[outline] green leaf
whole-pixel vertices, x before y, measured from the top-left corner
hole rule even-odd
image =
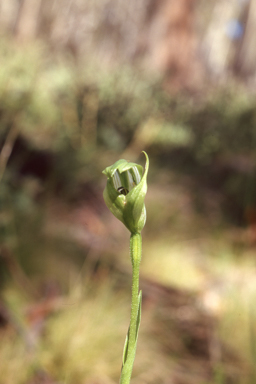
[[[129,338],[129,332],[130,328],[129,326],[125,341],[123,353],[122,367],[124,366],[127,359],[128,352]]]
[[[124,207],[124,211],[123,216],[125,224],[130,230],[133,233],[140,233],[143,228],[145,224],[146,218],[146,214],[144,202],[147,190],[147,179],[149,164],[148,155],[144,152],[146,158],[146,162],[145,171],[140,182],[137,186],[132,189],[126,197],[126,203]]]
[[[142,291],[140,290],[138,297],[138,309],[136,323],[136,343],[137,343],[139,328],[141,320],[141,313],[142,297]]]
[[[123,216],[123,211],[125,203],[125,196],[121,194],[118,193],[112,185],[111,181],[109,180],[108,179],[106,188],[105,188],[103,193],[103,197],[107,206],[110,210],[118,219],[124,223]]]

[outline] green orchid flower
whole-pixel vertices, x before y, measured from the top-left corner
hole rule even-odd
[[[104,200],[107,206],[110,210],[128,229],[132,234],[141,233],[146,221],[146,211],[144,202],[147,189],[147,177],[149,165],[148,155],[144,152],[146,159],[144,175],[142,166],[122,159],[117,161],[113,165],[106,168],[103,172],[108,178],[106,187],[103,193]]]
[[[103,172],[107,177],[107,184],[103,194],[104,199],[107,206],[114,215],[128,228],[131,233],[130,238],[130,256],[132,264],[132,298],[130,324],[126,338],[123,354],[122,370],[121,371],[120,384],[130,384],[138,337],[139,327],[141,319],[141,311],[142,293],[139,289],[139,269],[142,253],[142,241],[141,232],[145,224],[146,218],[146,211],[144,202],[147,189],[147,179],[149,164],[149,160],[147,154],[143,152],[146,158],[145,173],[141,165],[123,160],[119,160],[112,165],[106,168]]]

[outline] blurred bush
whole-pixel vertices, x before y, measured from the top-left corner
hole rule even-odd
[[[129,67],[101,68],[99,63],[90,60],[85,64],[76,64],[63,53],[50,54],[48,47],[42,43],[20,45],[10,39],[2,38],[0,46],[1,54],[4,59],[0,71],[1,130],[0,139],[3,147],[10,131],[15,131],[8,169],[23,174],[35,176],[41,180],[45,178],[58,189],[71,194],[84,179],[96,182],[103,163],[104,153],[121,153],[132,158],[143,149],[147,149],[151,155],[158,160],[158,164],[195,177],[200,185],[217,189],[226,197],[225,204],[229,205],[235,220],[240,223],[246,221],[247,208],[255,210],[255,157],[254,150],[256,138],[255,129],[255,99],[243,86],[236,83],[223,87],[215,87],[196,96],[191,95],[168,93],[162,89],[157,78],[142,73],[137,69]],[[20,139],[16,140],[16,134]]]
[[[72,275],[78,274],[86,257],[90,256],[85,264],[86,272],[91,273],[101,264],[109,264],[119,251],[113,244],[108,245],[112,223],[104,215],[104,209],[101,201],[102,187],[101,171],[119,157],[134,160],[144,148],[149,154],[152,165],[150,179],[160,191],[164,184],[164,192],[147,212],[154,218],[147,233],[157,235],[165,233],[168,240],[166,248],[157,247],[165,257],[162,269],[167,271],[165,260],[170,261],[170,228],[173,228],[178,215],[189,215],[186,205],[187,194],[191,193],[196,208],[208,218],[210,205],[204,205],[204,192],[209,190],[218,192],[213,197],[222,195],[217,204],[222,203],[224,216],[232,219],[232,223],[254,225],[256,221],[255,144],[255,104],[254,95],[249,93],[243,86],[230,83],[226,87],[216,86],[197,94],[167,92],[162,88],[161,79],[127,66],[102,68],[101,64],[89,58],[84,62],[75,62],[63,52],[51,51],[46,44],[37,42],[23,45],[9,39],[1,38],[0,53],[4,59],[0,71],[0,252],[0,280],[2,285],[11,278],[16,285],[33,297],[37,297],[38,292],[34,293],[27,275],[40,282],[40,278],[50,284],[51,280],[60,284],[56,291],[68,292]],[[56,366],[65,371],[69,363],[63,353],[63,344],[55,330],[61,324],[72,323],[73,309],[67,308],[64,317],[57,315],[49,325],[47,340],[53,347],[53,355],[47,348],[42,353],[47,366],[54,372]],[[185,175],[190,182],[186,184],[186,190],[179,201],[179,191],[169,198],[172,183]],[[77,361],[78,369],[71,364],[69,374],[76,380],[76,373],[83,376],[83,362],[86,346],[82,345]],[[199,279],[192,266],[189,273],[187,260],[180,266],[187,285],[191,287],[191,281]],[[160,181],[162,170],[172,171],[178,177],[173,181]],[[100,270],[99,279],[104,281],[111,267]],[[172,259],[176,260],[181,253],[178,246]],[[95,351],[103,349],[96,339]],[[88,312],[88,304],[81,307],[84,314]],[[148,270],[156,269],[153,261]],[[177,273],[176,280],[181,281],[181,274]],[[72,328],[68,340],[72,343]],[[183,222],[178,231],[184,232]],[[177,272],[177,264],[170,268]],[[188,252],[190,258],[191,249],[190,243]],[[103,317],[99,310],[99,321]],[[149,249],[155,249],[150,242]]]

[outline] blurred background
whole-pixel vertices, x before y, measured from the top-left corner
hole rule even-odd
[[[143,291],[143,315],[132,384],[256,384],[256,101],[255,96],[256,74],[256,1],[250,0],[135,0],[0,0],[0,384],[115,384],[119,379],[123,346],[129,322],[131,273],[128,230],[106,209],[102,195],[107,180],[101,171],[121,158],[145,165],[142,149],[150,155],[147,202],[147,222],[143,232],[143,258],[141,266],[141,287]]]

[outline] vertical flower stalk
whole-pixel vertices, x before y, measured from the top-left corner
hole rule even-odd
[[[123,160],[119,160],[111,166],[106,168],[103,172],[107,177],[107,184],[103,194],[104,199],[107,206],[114,215],[127,227],[130,232],[130,256],[132,264],[132,298],[130,324],[126,338],[124,347],[122,367],[120,380],[120,384],[130,384],[138,337],[138,333],[141,317],[141,307],[142,291],[139,292],[139,270],[142,252],[142,242],[141,233],[146,221],[146,211],[144,202],[147,190],[147,177],[149,165],[148,155],[144,152],[146,159],[145,170],[143,174],[143,167],[137,164]]]

